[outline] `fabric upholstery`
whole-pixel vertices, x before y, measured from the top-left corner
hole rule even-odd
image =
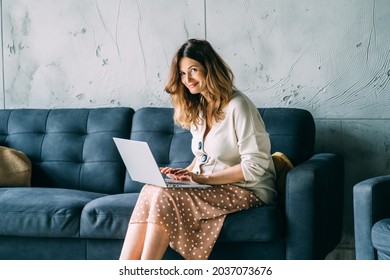
[[[329,251],[337,245],[341,238],[341,232],[343,221],[343,200],[344,162],[342,157],[338,154],[322,153],[313,156],[305,162],[296,166],[287,174],[286,185],[285,211],[286,219],[286,259],[306,259],[309,255],[308,259],[324,258]]]
[[[225,243],[217,242],[214,247],[209,259],[212,260],[269,260],[285,260],[285,248],[284,239],[270,242],[237,242]],[[164,259],[168,260],[183,259],[178,253],[170,249],[168,249],[164,255]]]
[[[130,108],[96,108],[92,109],[28,109],[0,110],[0,145],[23,151],[32,162],[31,188],[0,186],[0,259],[118,259],[128,223],[142,184],[131,180],[111,137],[129,138],[148,142],[159,166],[186,167],[191,163],[193,156],[190,148],[191,136],[189,132],[175,125],[172,120],[173,110],[169,108],[141,108],[135,112]],[[311,114],[306,110],[287,108],[265,108],[259,110],[271,139],[272,152],[283,152],[295,167],[287,173],[284,203],[255,208],[228,215],[210,259],[323,259],[340,241],[342,225],[343,181],[343,158],[336,154],[314,154],[315,125]],[[164,259],[178,259],[178,254],[168,248]]]
[[[124,239],[131,214],[135,206],[138,197],[138,193],[121,194],[106,196],[92,201],[86,205],[83,211],[81,219],[81,237],[88,238],[111,238]],[[220,236],[218,240],[220,242],[262,241],[268,241],[277,240],[283,238],[284,227],[282,223],[275,223],[274,221],[283,219],[283,214],[277,206],[270,206],[272,207],[257,208],[250,211],[242,211],[227,216]]]
[[[283,153],[279,152],[276,152],[272,154],[272,158],[274,163],[276,174],[275,184],[278,195],[278,196],[277,200],[279,204],[284,204],[285,198],[285,189],[287,173],[293,168],[293,164],[291,162]]]
[[[0,110],[0,145],[23,151],[32,161],[32,186],[68,188],[112,194],[123,192],[123,183],[125,170],[118,152],[111,137],[129,138],[133,110],[128,108],[102,108],[100,109],[26,109]]]
[[[123,239],[125,236],[130,218],[132,212],[136,203],[139,193],[126,193],[122,194],[112,195],[99,198],[90,202],[85,206],[81,216],[81,221],[80,236],[84,238]]]
[[[378,253],[373,244],[372,235],[372,230],[375,223],[383,219],[390,218],[390,205],[389,201],[390,195],[390,175],[385,175],[367,179],[356,184],[353,188],[354,223],[355,241],[356,259],[361,260],[367,260],[378,259]]]
[[[261,108],[259,111],[263,119],[272,144],[271,153],[280,152],[286,155],[291,162],[295,166],[309,159],[314,154],[315,132],[315,125],[314,120],[309,111],[295,108]]]
[[[383,219],[377,222],[373,225],[372,232],[372,242],[375,249],[377,250],[378,254],[378,259],[385,260],[390,260],[390,218],[386,218],[388,219]]]
[[[19,236],[52,237],[78,237],[80,229],[80,215],[82,210],[87,203],[104,195],[101,194],[69,189],[37,188],[0,188],[0,226],[0,235]]]
[[[284,235],[284,217],[280,207],[274,206],[255,208],[249,210],[245,210],[230,214],[226,218],[221,233],[218,239],[218,242],[249,242],[253,241],[262,242],[268,242],[283,239]]]
[[[285,260],[285,239],[275,240],[276,241],[266,242],[217,242],[210,256],[210,260]],[[87,258],[90,259],[97,260],[118,259],[122,248],[123,240],[121,239],[103,239],[91,238],[87,240]],[[170,248],[168,248],[163,257],[164,260],[183,260],[182,256],[178,253]]]
[[[56,237],[52,238],[48,237],[31,237],[9,236],[0,236],[0,259],[3,260],[84,260],[88,257],[86,249],[87,248],[85,239],[77,238],[66,238],[68,237],[60,238]]]

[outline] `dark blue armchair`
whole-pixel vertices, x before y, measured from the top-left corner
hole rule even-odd
[[[390,260],[390,175],[386,176],[380,176],[368,179],[355,185],[353,190],[354,204],[354,223],[355,237],[356,259],[361,260],[383,259]]]

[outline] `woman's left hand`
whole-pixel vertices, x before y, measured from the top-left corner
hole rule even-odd
[[[166,175],[170,178],[175,180],[188,181],[192,181],[198,183],[205,183],[205,177],[202,175],[196,174],[186,169],[179,168],[175,168],[166,167],[162,168],[159,169],[161,173]]]
[[[160,168],[160,172],[170,178],[176,180],[189,181],[190,179],[188,173],[191,173],[186,169],[181,168],[177,168],[163,167],[165,168]]]

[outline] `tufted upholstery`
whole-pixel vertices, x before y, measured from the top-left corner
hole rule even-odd
[[[81,211],[87,203],[108,194],[123,193],[124,180],[126,171],[111,137],[129,137],[131,126],[131,121],[134,111],[130,109],[120,108],[102,108],[100,109],[28,109],[0,110],[0,144],[24,152],[32,162],[32,188],[0,188],[0,235],[8,236],[35,237],[80,237]]]
[[[123,183],[125,171],[120,157],[113,142],[112,137],[128,138],[130,133],[130,122],[134,111],[131,109],[104,108],[100,109],[58,109],[54,110],[36,109],[0,110],[0,145],[23,151],[32,161],[32,186],[67,188],[110,194],[123,192]]]
[[[271,153],[283,151],[283,152],[295,166],[300,164],[312,157],[314,153],[315,131],[315,124],[313,118],[309,111],[293,108],[264,108],[259,110],[265,124],[268,135],[269,134],[271,142]]]

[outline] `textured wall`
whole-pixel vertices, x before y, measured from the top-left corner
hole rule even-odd
[[[253,0],[231,1],[234,5],[224,5],[225,0],[207,1],[207,37],[220,47],[222,54],[236,70],[238,85],[252,96],[255,101],[272,106],[291,106],[308,108],[317,118],[377,118],[390,117],[390,99],[385,97],[389,89],[390,71],[390,42],[389,38],[390,0],[350,0],[312,1],[308,0],[294,1]]]
[[[5,73],[5,107],[65,107],[126,106],[138,107],[148,105],[170,105],[162,89],[172,55],[177,46],[188,37],[204,37],[204,2],[194,1],[189,2],[172,0],[164,1],[96,0],[3,0],[4,59]]]
[[[340,152],[345,158],[345,237],[335,256],[342,251],[353,252],[352,186],[359,181],[375,175],[390,174],[390,131],[389,127],[390,83],[390,0],[302,0],[298,1],[280,0],[141,0],[1,0],[2,41],[1,74],[0,104],[1,108],[130,106],[136,108],[144,106],[170,106],[168,98],[163,89],[171,58],[178,46],[190,37],[207,38],[219,51],[236,73],[236,86],[249,95],[258,107],[295,107],[307,109],[314,115],[317,127],[316,151]]]
[[[307,109],[315,116],[317,129],[316,150],[342,153],[345,159],[345,237],[340,251],[349,250],[349,256],[353,257],[353,219],[352,186],[361,180],[374,176],[390,173],[390,131],[389,126],[390,106],[390,0],[345,0],[315,1],[307,0],[293,1],[271,0],[233,1],[215,0],[206,2],[207,19],[206,24],[207,38],[219,48],[221,54],[233,68],[236,74],[237,86],[242,89],[260,106],[295,107]]]

